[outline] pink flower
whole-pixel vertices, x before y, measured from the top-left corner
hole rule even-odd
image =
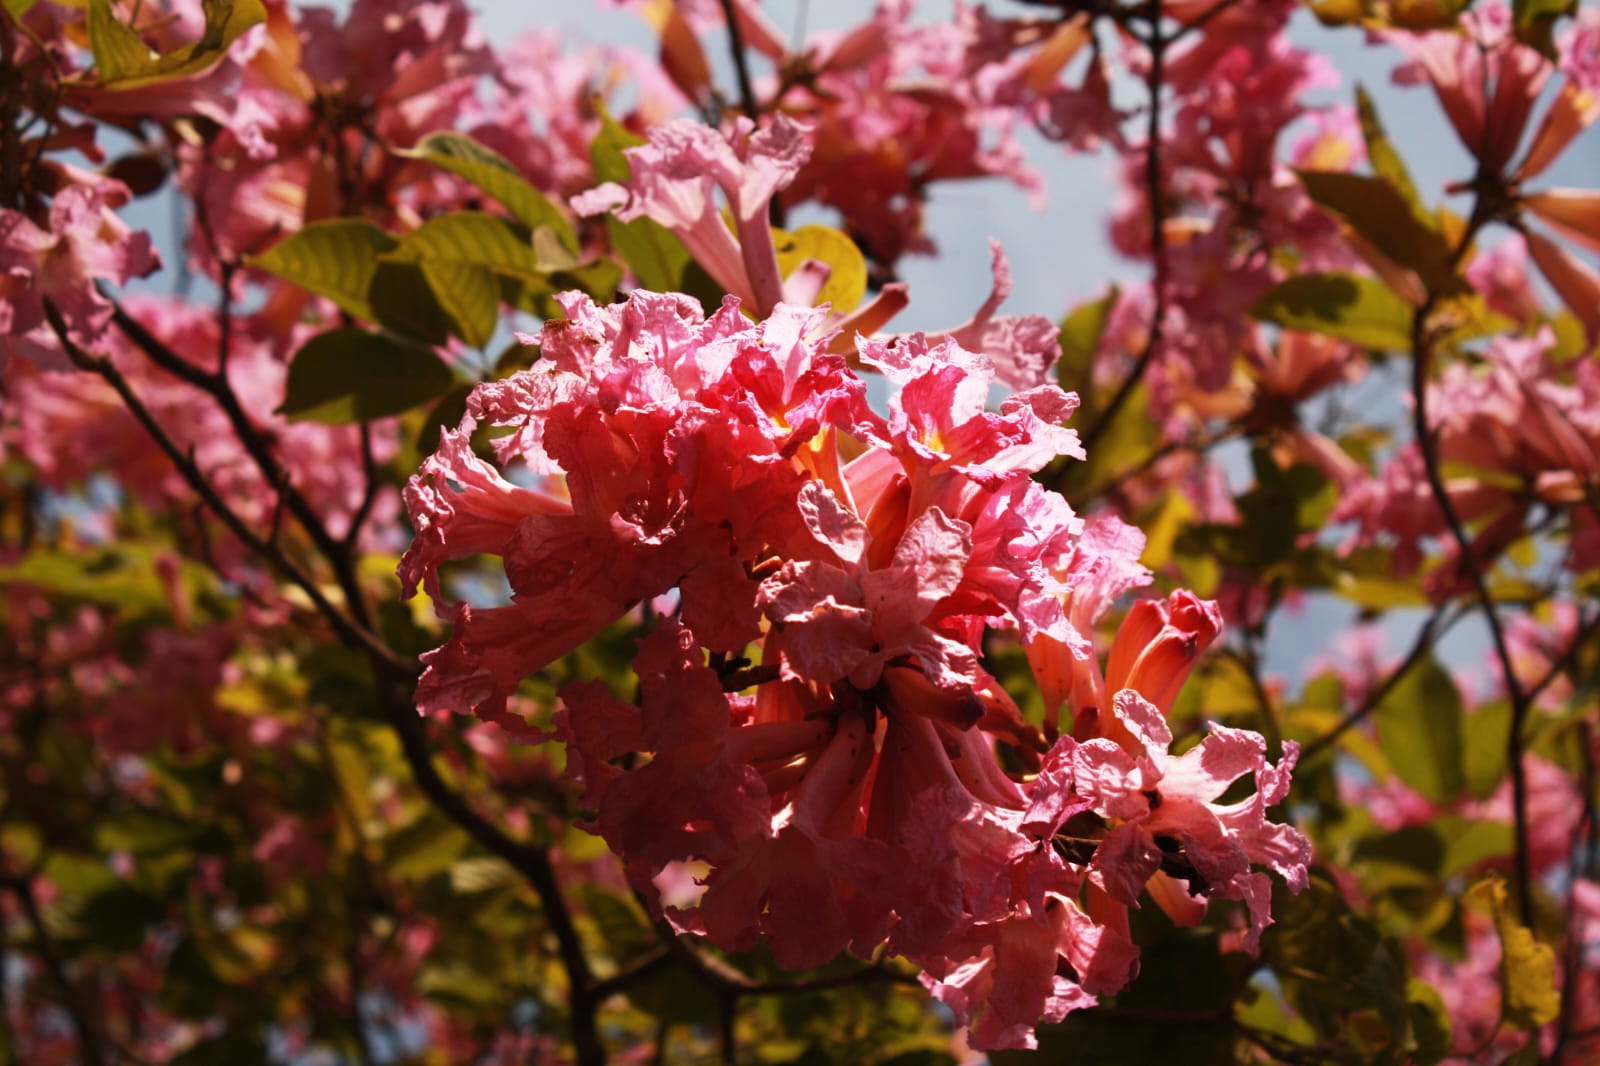
[[[1462,17],[1469,33],[1390,34],[1387,38],[1408,54],[1414,64],[1397,72],[1397,80],[1429,80],[1460,138],[1478,162],[1480,174],[1504,183],[1513,205],[1508,218],[1523,210],[1552,225],[1559,233],[1591,248],[1600,248],[1600,195],[1586,190],[1552,190],[1526,194],[1520,187],[1547,170],[1578,134],[1600,118],[1600,104],[1584,53],[1592,50],[1593,18],[1584,18],[1568,40],[1561,64],[1567,75],[1518,163],[1513,164],[1534,110],[1555,67],[1536,50],[1521,43],[1508,31],[1510,16],[1502,3]],[[1571,310],[1584,322],[1591,344],[1600,334],[1600,274],[1543,235],[1524,229],[1528,254]]]
[[[1153,898],[1180,925],[1199,921],[1206,898],[1242,899],[1249,907],[1249,925],[1242,942],[1246,951],[1256,951],[1261,931],[1270,923],[1268,878],[1252,871],[1252,864],[1267,865],[1298,892],[1307,885],[1306,865],[1311,859],[1310,843],[1295,828],[1266,821],[1266,809],[1284,800],[1299,746],[1287,741],[1279,764],[1264,761],[1265,743],[1259,734],[1217,726],[1196,746],[1176,758],[1168,752],[1173,738],[1159,709],[1132,689],[1123,689],[1113,700],[1117,740],[1095,739],[1078,744],[1065,737],[1047,759],[1047,766],[1070,758],[1076,790],[1109,825],[1089,864],[1089,883],[1119,905],[1136,906],[1139,893],[1152,878],[1166,877]],[[1256,790],[1248,799],[1220,806],[1217,799],[1244,774],[1254,774]]]
[[[758,130],[746,119],[737,120],[731,139],[690,120],[677,120],[651,130],[649,143],[625,151],[633,174],[626,188],[611,182],[573,198],[572,207],[581,215],[591,215],[613,210],[623,221],[648,216],[673,231],[717,283],[765,318],[782,299],[783,291],[767,216],[772,197],[791,182],[811,152],[810,129],[779,114],[771,126]],[[733,213],[737,234],[730,233],[722,221],[715,193],[719,189]]]
[[[95,282],[103,280],[118,285],[153,272],[161,263],[146,233],[131,231],[111,210],[98,192],[76,184],[59,192],[52,201],[46,229],[41,228],[21,212],[0,208],[0,298],[0,357],[14,353],[47,369],[64,369],[70,366],[46,317],[44,306],[47,300],[57,307],[75,343],[92,349],[98,344],[111,315],[111,305],[96,291]]]
[[[1029,1046],[1034,1027],[1124,986],[1138,957],[1123,927],[1079,900],[1108,900],[1100,872],[1144,869],[1113,853],[1130,831],[1108,838],[1103,858],[1050,846],[1063,822],[1097,802],[1066,738],[1044,766],[1048,742],[979,664],[985,633],[997,628],[1089,658],[1092,624],[1122,590],[1145,580],[1136,535],[1110,519],[1085,526],[1030,476],[1058,456],[1082,454],[1075,433],[1060,426],[1077,401],[1053,386],[1036,386],[988,409],[993,365],[947,338],[858,339],[859,358],[891,380],[886,416],[872,411],[818,310],[781,304],[752,324],[731,297],[708,319],[689,297],[638,292],[610,309],[570,293],[560,298],[569,318],[546,323],[535,368],[475,390],[461,431],[449,432],[405,493],[418,537],[399,568],[408,592],[425,586],[455,628],[446,646],[427,654],[418,707],[469,712],[514,726],[505,704],[521,681],[648,600],[661,612],[634,659],[638,702],[625,702],[596,681],[566,685],[554,727],[597,831],[625,864],[629,880],[676,928],[738,951],[764,940],[781,966],[812,969],[847,950],[866,957],[883,946],[923,966],[925,981],[988,1047]],[[1182,758],[1136,748],[1146,835],[1181,841],[1202,893],[1252,901],[1249,945],[1267,920],[1265,876],[1249,874],[1251,860],[1296,870],[1293,831],[1264,822],[1265,807],[1283,798],[1289,764],[1266,766],[1259,736],[1221,732]],[[1111,678],[1167,703],[1218,625],[1214,606],[1182,594],[1136,607],[1112,656]],[[513,598],[505,607],[450,603],[441,564],[478,554],[498,555]],[[495,464],[477,458],[467,440],[479,424],[502,426]],[[1258,796],[1226,808],[1213,802],[1234,778],[1255,771]],[[703,892],[657,896],[687,864],[703,864]],[[1038,776],[1007,773],[997,754],[1001,741]],[[1172,810],[1159,815],[1141,790],[1167,788]],[[1083,751],[1120,751],[1112,740],[1090,740],[1087,707]],[[516,483],[500,468],[524,466]]]

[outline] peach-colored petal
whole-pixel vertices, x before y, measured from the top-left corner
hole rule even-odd
[[[1552,164],[1579,133],[1600,118],[1600,97],[1569,82],[1564,87],[1549,109],[1535,134],[1527,155],[1517,173],[1519,180],[1526,181],[1539,175]]]
[[[1600,274],[1558,245],[1539,234],[1529,231],[1525,236],[1530,255],[1567,306],[1584,324],[1588,338],[1593,343],[1600,335]]]
[[[1551,189],[1523,197],[1523,204],[1560,234],[1592,250],[1600,252],[1600,190],[1576,189]]]

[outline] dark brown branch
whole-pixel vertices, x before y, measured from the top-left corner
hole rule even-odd
[[[781,675],[779,666],[775,664],[761,664],[731,671],[721,677],[722,690],[726,692],[739,692],[746,688],[778,680]]]
[[[311,504],[295,487],[264,434],[256,427],[244,410],[225,373],[206,372],[190,364],[156,337],[113,299],[113,320],[120,330],[160,367],[211,396],[222,410],[239,440],[267,483],[277,488],[290,514],[294,516],[317,548],[332,564],[353,619],[364,628],[372,623],[363,594],[352,567],[348,548],[333,537]]]
[[[1507,742],[1507,758],[1512,783],[1515,841],[1514,872],[1521,924],[1531,927],[1533,918],[1526,773],[1522,758],[1523,730],[1531,703],[1518,680],[1501,621],[1475,549],[1444,483],[1437,441],[1428,418],[1427,388],[1435,338],[1429,323],[1440,294],[1433,290],[1414,314],[1411,333],[1412,364],[1413,431],[1430,490],[1459,552],[1457,570],[1465,573],[1486,622],[1511,705]],[[1489,217],[1481,194],[1450,262],[1453,270]]]
[[[755,97],[742,32],[739,26],[736,7],[733,0],[721,0],[721,6],[724,14],[742,109],[754,123],[760,120],[760,108]]]
[[[541,849],[516,842],[488,822],[450,789],[434,766],[420,718],[395,685],[415,678],[415,666],[399,659],[378,638],[331,603],[318,586],[277,547],[256,535],[217,493],[193,461],[168,435],[111,360],[86,353],[72,341],[59,311],[47,302],[46,314],[73,363],[104,378],[203,501],[252,552],[271,563],[304,592],[345,643],[366,653],[373,666],[383,708],[400,739],[405,756],[421,791],[444,814],[493,855],[503,859],[526,878],[537,892],[569,977],[574,1041],[581,1066],[598,1066],[606,1060],[596,1027],[592,973],[548,855]],[[329,557],[353,581],[353,567],[347,553]],[[212,395],[231,398],[237,410],[237,400],[224,382]],[[323,528],[313,512],[309,528]]]
[[[597,1005],[610,997],[624,992],[635,985],[669,968],[673,960],[673,954],[664,946],[628,968],[595,983],[591,992]]]
[[[385,712],[398,733],[405,756],[420,789],[439,810],[489,852],[505,861],[531,884],[540,899],[542,913],[556,939],[560,957],[568,976],[573,1038],[580,1066],[599,1066],[605,1062],[605,1052],[599,1040],[596,1016],[600,1001],[586,955],[548,854],[543,849],[512,840],[479,814],[448,786],[434,766],[421,718],[390,684],[380,688]]]
[[[1083,435],[1082,446],[1087,453],[1108,429],[1141,382],[1162,344],[1167,302],[1167,260],[1164,228],[1166,219],[1161,157],[1162,92],[1165,51],[1170,41],[1163,36],[1161,26],[1161,0],[1151,0],[1148,44],[1151,60],[1146,82],[1150,99],[1147,121],[1147,138],[1144,173],[1144,182],[1151,220],[1151,237],[1153,305],[1146,342],[1132,369],[1109,401],[1098,413],[1095,421]]]
[[[1420,628],[1409,651],[1404,658],[1356,709],[1347,714],[1334,729],[1305,746],[1299,760],[1304,763],[1334,744],[1349,730],[1367,718],[1393,690],[1399,682],[1422,658],[1430,649],[1437,638],[1441,637],[1462,616],[1458,614],[1448,616],[1444,606],[1435,610]]]
[[[102,1066],[109,1061],[110,1042],[97,1023],[93,1014],[83,1002],[78,988],[67,973],[62,959],[40,911],[30,877],[0,879],[0,885],[15,896],[31,929],[36,949],[47,973],[58,988],[62,1003],[77,1033],[82,1061],[90,1066]]]
[[[352,620],[329,601],[317,583],[277,547],[258,536],[220,496],[186,450],[182,449],[160,424],[124,376],[109,359],[86,352],[71,339],[66,323],[52,301],[44,304],[45,314],[72,362],[81,369],[96,373],[114,389],[130,412],[211,511],[250,551],[274,566],[288,581],[300,588],[345,642],[367,652],[392,675],[413,676],[415,667],[396,658],[391,650],[364,626]]]
[[[741,108],[751,122],[760,123],[761,107],[756,98],[749,68],[746,47],[738,20],[738,13],[733,0],[720,0],[726,22],[731,56],[734,66]],[[786,224],[785,212],[779,197],[774,195],[769,204],[769,220],[772,225],[781,228]]]
[[[370,423],[362,422],[359,428],[364,485],[363,494],[356,510],[350,519],[350,525],[339,542],[345,558],[352,557],[361,532],[375,502],[381,486],[374,451]]]

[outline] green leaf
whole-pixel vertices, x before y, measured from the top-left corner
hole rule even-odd
[[[1120,295],[1119,289],[1115,285],[1102,297],[1079,305],[1062,322],[1058,336],[1062,354],[1056,374],[1062,388],[1077,392],[1085,413],[1094,410],[1093,367],[1110,314]]]
[[[383,261],[401,263],[442,262],[471,264],[514,277],[540,280],[551,271],[572,265],[568,257],[554,262],[541,262],[532,242],[499,217],[480,212],[458,212],[433,218],[403,237],[394,249],[384,254]]]
[[[89,943],[100,952],[135,953],[144,942],[146,929],[168,917],[168,909],[163,902],[129,885],[117,884],[87,899],[78,916]]]
[[[1071,1013],[1060,1023],[1038,1027],[1038,1051],[991,1051],[988,1057],[993,1066],[1024,1066],[1031,1063],[1161,1063],[1176,1066],[1221,1066],[1233,1063],[1234,1028],[1230,1020],[1230,976],[1214,932],[1182,929],[1173,931],[1142,950],[1139,974],[1116,1001],[1117,1010],[1084,1010]],[[1150,1024],[1149,1016],[1156,1013],[1167,1019],[1158,1025]]]
[[[404,882],[419,883],[438,875],[446,875],[466,847],[468,839],[452,822],[430,810],[409,825],[391,834],[385,842],[385,874]]]
[[[452,371],[431,349],[360,329],[342,328],[325,332],[309,340],[296,355],[289,369],[286,397],[278,412],[293,421],[308,420],[336,424],[367,421],[396,414],[441,395],[455,383]]]
[[[1345,173],[1300,170],[1296,172],[1312,201],[1349,224],[1352,229],[1392,262],[1414,270],[1431,292],[1458,292],[1464,287],[1453,271],[1451,250],[1442,234],[1417,216],[1408,197],[1385,178]]]
[[[601,121],[601,130],[590,144],[589,153],[597,182],[627,183],[631,178],[631,167],[624,154],[625,150],[647,143],[647,138],[629,131],[616,121],[602,101],[597,98],[595,102]]]
[[[91,552],[32,550],[11,563],[0,567],[0,585],[25,584],[51,593],[57,600],[94,603],[140,615],[147,614],[165,617],[171,614],[171,602],[156,569],[156,548],[126,540],[114,546]],[[190,599],[203,595],[212,587],[208,574],[199,563],[184,562],[180,569],[182,590]]]
[[[6,11],[19,20],[34,6],[37,0],[3,0]]]
[[[1502,699],[1480,704],[1463,720],[1465,786],[1468,792],[1476,798],[1486,798],[1503,780],[1508,769],[1507,744],[1511,721],[1511,706],[1508,700]]]
[[[1434,803],[1445,804],[1459,797],[1464,787],[1462,724],[1462,699],[1450,675],[1430,656],[1408,671],[1379,704],[1375,714],[1379,741],[1394,770],[1401,780]]]
[[[1518,1030],[1531,1032],[1552,1021],[1560,1015],[1560,997],[1555,986],[1556,964],[1554,950],[1548,945],[1539,943],[1528,928],[1518,922],[1509,905],[1506,884],[1497,874],[1469,888],[1467,898],[1490,910],[1502,947],[1500,970],[1503,988],[1502,1017],[1505,1024]]]
[[[237,38],[248,29],[266,20],[266,11],[261,0],[202,0],[205,24],[201,40],[160,56],[147,46],[136,32],[117,18],[109,0],[89,0],[88,33],[99,86],[121,90],[138,88],[201,73],[218,61]]]
[[[503,859],[487,856],[460,860],[449,867],[449,879],[452,891],[457,894],[468,895],[484,892],[499,888],[515,880],[515,874]]]
[[[425,259],[419,264],[422,273],[443,311],[450,316],[458,336],[470,346],[481,349],[490,341],[499,323],[500,288],[494,274],[482,266],[454,261]]]
[[[419,263],[379,261],[368,289],[371,319],[392,332],[412,340],[435,346],[442,345],[459,326],[441,305]]]
[[[446,392],[428,412],[418,433],[416,449],[420,457],[429,455],[436,450],[444,428],[456,428],[465,414],[467,401],[475,386],[469,383],[461,383]]]
[[[1264,295],[1251,310],[1254,317],[1283,327],[1327,335],[1374,349],[1401,351],[1410,349],[1413,309],[1391,289],[1377,278],[1341,273],[1305,274],[1289,278]]]
[[[1428,598],[1415,581],[1378,574],[1359,574],[1340,570],[1329,587],[1345,599],[1359,607],[1371,610],[1385,610],[1396,607],[1426,607],[1429,603]]]
[[[1488,860],[1511,855],[1516,845],[1512,828],[1507,822],[1463,818],[1455,815],[1441,815],[1434,822],[1446,843],[1439,872],[1440,879],[1448,879],[1473,869]]]
[[[582,290],[599,303],[606,304],[613,302],[622,280],[622,268],[614,259],[607,257],[599,257],[550,274],[549,281],[557,290],[576,288]]]
[[[627,265],[644,288],[662,292],[682,290],[684,273],[691,261],[690,255],[675,235],[652,219],[642,217],[625,223],[609,213],[603,220],[611,247]],[[631,178],[631,169],[623,153],[625,149],[645,143],[645,139],[626,130],[601,106],[602,128],[590,144],[590,156],[597,181],[627,183]]]
[[[313,223],[280,241],[261,255],[247,259],[248,265],[275,275],[332,301],[348,313],[372,321],[378,319],[368,298],[378,269],[378,256],[395,249],[398,241],[370,222],[358,219],[335,219]]]
[[[1427,210],[1412,180],[1407,167],[1390,140],[1370,96],[1359,83],[1356,88],[1357,111],[1369,158],[1374,169],[1405,202],[1418,220],[1426,220]]]
[[[1417,978],[1410,978],[1406,986],[1406,997],[1411,1025],[1413,1061],[1418,1066],[1425,1066],[1442,1061],[1450,1053],[1452,1032],[1449,1012],[1439,991],[1432,985]]]
[[[576,252],[579,245],[571,225],[561,211],[523,177],[514,165],[496,151],[462,134],[452,131],[439,131],[424,137],[414,148],[394,151],[399,156],[426,160],[465,179],[497,200],[531,231],[548,226],[570,252]]]
[[[774,241],[781,274],[786,278],[806,260],[812,259],[826,264],[832,269],[818,296],[816,304],[829,303],[835,313],[848,313],[857,307],[866,293],[868,278],[865,258],[853,240],[841,231],[827,226],[810,224],[791,232],[774,230]]]

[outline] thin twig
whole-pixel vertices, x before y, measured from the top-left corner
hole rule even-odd
[[[376,462],[370,423],[361,422],[359,430],[364,486],[363,494],[356,510],[350,519],[348,528],[339,542],[346,557],[352,556],[361,532],[382,486]]]
[[[760,109],[755,97],[741,30],[738,21],[736,6],[732,0],[721,0],[721,6],[725,17],[742,109],[751,121],[759,121]]]
[[[1464,571],[1487,624],[1512,708],[1507,739],[1507,758],[1511,778],[1516,847],[1513,865],[1522,925],[1532,926],[1532,882],[1527,805],[1527,780],[1522,758],[1522,735],[1530,703],[1516,675],[1505,633],[1474,546],[1443,480],[1437,439],[1429,422],[1427,400],[1429,373],[1435,338],[1428,322],[1441,294],[1434,289],[1414,314],[1411,333],[1412,365],[1413,431],[1429,487],[1459,552],[1457,571]],[[1450,263],[1453,271],[1478,231],[1489,219],[1484,199],[1480,196]]]
[[[167,433],[127,380],[109,359],[86,352],[72,340],[66,323],[52,301],[44,301],[45,314],[73,364],[98,375],[116,391],[126,407],[206,505],[250,551],[270,563],[305,594],[345,642],[366,651],[392,675],[414,676],[414,665],[402,661],[368,629],[347,616],[328,600],[319,585],[280,549],[259,537],[217,492],[187,452]]]
[[[333,537],[307,499],[296,489],[265,436],[254,424],[244,409],[225,374],[204,371],[185,360],[161,341],[113,299],[113,323],[158,366],[211,396],[223,411],[240,442],[268,484],[277,486],[287,508],[333,567],[353,619],[363,627],[370,626],[371,619],[346,546]]]
[[[1333,730],[1306,745],[1301,752],[1300,761],[1305,763],[1338,741],[1343,734],[1364,720],[1383,702],[1399,682],[1429,651],[1436,639],[1440,638],[1463,616],[1459,613],[1451,614],[1442,606],[1435,610],[1419,629],[1410,649],[1404,658],[1356,709],[1347,714]]]
[[[0,886],[10,891],[16,898],[32,931],[36,949],[51,979],[58,987],[63,1004],[77,1033],[83,1062],[91,1066],[100,1066],[108,1062],[108,1040],[89,1009],[82,1001],[79,990],[67,973],[62,959],[40,911],[30,877],[0,879]]]
[[[1087,453],[1107,430],[1140,383],[1162,344],[1167,302],[1167,261],[1165,232],[1165,204],[1162,183],[1161,145],[1162,95],[1165,50],[1170,42],[1163,36],[1161,26],[1161,0],[1152,0],[1148,44],[1151,60],[1146,82],[1150,98],[1147,120],[1147,138],[1144,173],[1145,192],[1151,217],[1151,236],[1153,307],[1146,342],[1132,369],[1081,439]]]

